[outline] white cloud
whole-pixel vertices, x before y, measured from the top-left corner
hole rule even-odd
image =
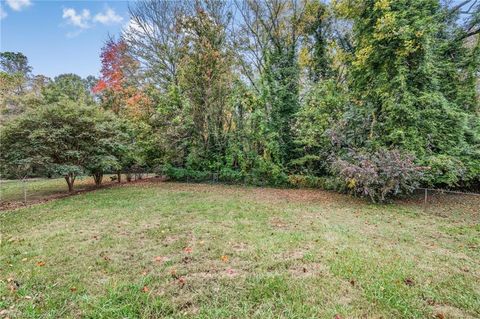
[[[123,26],[122,30],[126,32],[137,33],[142,33],[143,31],[143,30],[139,24],[135,21],[133,19],[129,19],[129,21]]]
[[[73,38],[77,36],[85,30],[89,28],[94,28],[98,24],[110,25],[122,22],[123,18],[119,15],[112,9],[110,7],[106,7],[104,11],[100,12],[93,16],[87,8],[77,12],[74,8],[64,8],[62,18],[69,24],[77,28],[69,32],[65,35],[69,38]]]
[[[153,24],[147,23],[140,25],[135,21],[133,19],[129,19],[129,21],[123,25],[122,32],[124,36],[132,37],[136,38],[135,39],[144,37],[148,34],[154,33],[155,28]]]
[[[91,18],[90,13],[90,11],[86,9],[83,9],[81,13],[80,12],[77,14],[76,10],[72,8],[65,8],[67,9],[63,9],[63,14],[62,18],[67,20],[68,23],[82,29],[85,29],[90,27],[89,23],[88,23]]]
[[[0,20],[1,20],[7,17],[7,15],[6,11],[4,11],[3,7],[0,6]]]
[[[105,12],[103,12],[96,14],[93,20],[102,24],[108,25],[111,24],[120,23],[123,19],[120,15],[116,14],[116,12],[112,9],[108,7],[107,7]]]
[[[31,5],[31,0],[6,0],[6,2],[12,10],[16,11],[20,11],[25,8]]]

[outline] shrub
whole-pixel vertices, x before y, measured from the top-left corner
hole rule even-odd
[[[426,184],[431,186],[435,185],[446,186],[457,186],[459,182],[465,178],[466,170],[464,165],[462,161],[458,158],[451,156],[441,154],[439,155],[431,156],[426,161],[429,168],[425,175],[424,179]]]
[[[383,202],[389,198],[402,194],[410,193],[417,187],[421,177],[421,168],[415,165],[413,156],[396,150],[388,150],[382,149],[371,154],[363,153],[358,153],[351,155],[349,159],[337,159],[333,164],[333,171],[338,174],[338,178],[342,181],[347,190],[355,195],[364,197],[368,197],[374,202]]]
[[[210,181],[212,180],[212,176],[211,172],[205,171],[201,171],[189,169],[187,169],[187,175],[189,179],[190,180],[196,182]]]
[[[180,168],[174,167],[170,165],[165,165],[162,170],[164,174],[173,180],[180,181],[197,182],[208,181],[212,181],[212,176],[211,172],[194,170],[190,168]]]
[[[248,184],[262,186],[262,185],[279,186],[283,186],[288,185],[288,177],[284,170],[284,168],[278,165],[268,161],[260,159],[256,161],[254,166],[250,169],[246,175],[246,183]]]
[[[177,168],[170,165],[165,165],[167,166],[163,167],[162,173],[174,180],[181,181],[187,180],[186,169],[182,168]]]
[[[291,175],[289,176],[288,177],[288,181],[290,186],[300,188],[324,188],[324,179],[322,178],[310,175]]]
[[[243,181],[244,180],[244,176],[241,171],[234,170],[230,168],[223,168],[220,170],[219,179],[220,181],[230,183],[239,183]]]

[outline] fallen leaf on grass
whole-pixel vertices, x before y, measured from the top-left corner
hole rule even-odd
[[[440,319],[445,319],[445,315],[442,313],[437,313],[435,316],[435,318]]]
[[[158,262],[162,262],[163,258],[164,257],[158,256],[156,258],[155,256],[155,261]]]
[[[72,292],[76,292],[77,290],[77,288],[75,287],[71,287],[70,290]]]
[[[228,256],[224,255],[222,257],[221,255],[221,260],[226,263],[226,261],[227,263],[229,259]]]
[[[146,286],[145,285],[142,289],[142,291],[146,293],[147,292],[149,291],[149,288]]]
[[[36,262],[36,265],[40,267],[42,267],[46,264],[45,263],[44,261],[40,261]]]
[[[334,317],[334,319],[344,319],[338,314],[337,313]]]
[[[179,286],[183,288],[184,284],[185,286],[186,281],[185,277],[181,276],[183,277],[180,277],[178,280],[178,284],[181,285]]]
[[[20,287],[20,283],[12,278],[7,278],[8,287],[11,292],[15,292]]]
[[[414,286],[415,284],[414,280],[410,278],[406,278],[405,280],[404,278],[404,283],[408,286]]]
[[[193,251],[191,247],[186,247],[185,249],[184,247],[184,252],[187,253],[192,253],[192,251]]]

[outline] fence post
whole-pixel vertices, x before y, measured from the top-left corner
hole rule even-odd
[[[22,180],[23,187],[24,199],[24,204],[27,204],[27,195],[26,182],[26,178],[25,176]]]
[[[429,189],[425,188],[424,197],[424,211],[427,211],[428,199],[428,190]]]

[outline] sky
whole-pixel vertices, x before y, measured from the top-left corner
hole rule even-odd
[[[0,51],[8,51],[21,52],[27,56],[29,63],[33,68],[33,74],[40,74],[52,77],[65,73],[74,73],[84,77],[91,75],[98,76],[100,69],[100,50],[109,35],[118,35],[128,23],[128,2],[107,0],[71,1],[23,0],[0,0]]]

